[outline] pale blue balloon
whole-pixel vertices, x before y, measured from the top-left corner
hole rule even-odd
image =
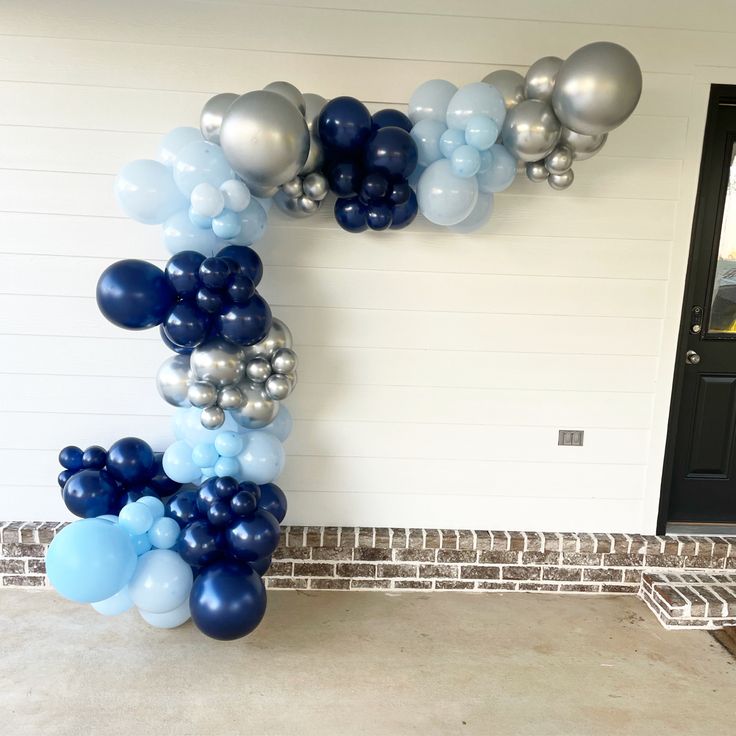
[[[97,519],[106,521],[115,524],[119,523],[118,522],[118,516],[110,514],[105,514],[107,515],[103,515],[96,517]]]
[[[211,229],[202,228],[194,224],[190,218],[188,209],[182,209],[167,219],[163,226],[163,232],[164,244],[172,255],[188,249],[209,257],[225,246],[225,242],[219,239]]]
[[[291,433],[293,426],[293,419],[287,407],[282,402],[279,411],[274,420],[263,428],[263,431],[269,432],[278,438],[281,442],[285,442]]]
[[[185,440],[179,440],[168,447],[164,453],[163,460],[163,469],[167,476],[176,482],[181,483],[190,483],[196,481],[200,476],[200,469],[192,460],[192,451],[190,446]]]
[[[200,477],[205,480],[211,477],[215,477],[216,473],[214,467],[207,467],[201,469],[202,476]]]
[[[219,454],[213,443],[197,443],[192,449],[192,462],[200,468],[212,466],[216,463],[219,457]]]
[[[142,496],[136,503],[142,504],[148,507],[152,514],[154,521],[163,517],[165,513],[165,507],[163,502],[157,496]]]
[[[152,510],[147,506],[138,502],[133,502],[125,505],[121,510],[119,514],[119,525],[124,528],[132,535],[141,535],[148,531],[152,525],[154,520]]]
[[[458,224],[449,228],[452,232],[463,233],[469,233],[481,229],[489,220],[493,212],[494,194],[479,193],[478,200],[473,210],[467,218]]]
[[[430,119],[445,122],[448,105],[458,88],[448,80],[434,79],[425,82],[415,89],[410,98],[408,106],[408,116],[414,124],[425,119]]]
[[[46,568],[50,583],[63,597],[77,602],[90,603],[104,600],[114,595],[128,583],[136,568],[137,557],[129,534],[121,526],[91,518],[80,520],[70,524],[57,533],[50,545],[46,557]]]
[[[451,128],[447,128],[441,136],[439,144],[440,150],[444,157],[450,159],[455,150],[461,146],[465,145],[465,138],[464,131]]]
[[[118,615],[130,609],[134,605],[129,593],[126,585],[114,595],[102,601],[94,602],[91,604],[94,610],[103,615],[110,616]]]
[[[235,477],[239,474],[240,466],[236,457],[220,457],[215,464],[214,467],[215,474],[219,477],[226,477],[230,476]]]
[[[440,149],[440,138],[447,128],[446,124],[442,121],[429,118],[425,118],[417,122],[413,127],[410,134],[416,144],[418,152],[418,165],[425,167],[442,157],[442,153]]]
[[[240,479],[248,481],[252,481],[259,485],[275,481],[282,471],[285,463],[285,454],[281,441],[271,433],[260,430],[255,430],[245,434],[245,446],[243,451],[238,457],[240,468]]]
[[[468,119],[465,131],[465,142],[480,151],[488,150],[496,141],[499,134],[499,127],[493,119],[485,116],[473,116]]]
[[[237,237],[241,232],[242,227],[240,214],[231,210],[226,209],[212,219],[212,228],[215,235],[222,239],[228,240]]]
[[[207,229],[212,227],[212,218],[207,216],[200,215],[194,212],[190,206],[188,212],[188,216],[191,223],[196,227],[202,229]]]
[[[239,234],[230,239],[230,242],[237,245],[249,245],[256,242],[262,238],[265,232],[267,221],[267,213],[257,198],[252,198],[250,203],[246,209],[237,214],[239,218],[241,228]]]
[[[503,191],[509,187],[513,181],[516,175],[516,160],[501,144],[496,144],[490,148],[491,160],[490,165],[487,169],[480,171],[477,177],[480,191],[484,193],[493,193]]]
[[[158,145],[156,157],[160,162],[169,167],[173,167],[177,155],[185,146],[191,143],[203,140],[199,129],[191,127],[177,127],[172,130],[163,137]]]
[[[150,625],[156,628],[169,629],[177,627],[185,623],[190,617],[189,599],[187,598],[181,605],[171,611],[160,613],[153,613],[139,609],[140,616]]]
[[[428,220],[438,225],[451,226],[463,221],[469,216],[476,204],[478,196],[478,182],[476,177],[462,178],[455,175],[452,170],[452,163],[446,159],[441,159],[428,167],[422,175],[418,183],[417,194],[419,209]]]
[[[503,96],[495,87],[482,82],[476,82],[461,87],[453,96],[448,105],[446,120],[448,127],[465,130],[470,119],[476,116],[482,116],[492,118],[500,131],[505,118],[506,112]]]
[[[207,429],[201,425],[201,409],[194,407],[183,407],[176,409],[174,417],[174,431],[176,437],[187,441],[192,447],[200,443],[209,444],[214,444],[216,437],[223,432],[238,432],[239,426],[229,412],[225,412],[225,420],[222,426],[215,430]]]
[[[161,224],[178,211],[187,206],[186,200],[176,186],[172,177],[171,170],[158,161],[146,159],[139,159],[126,164],[119,172],[115,180],[114,189],[118,203],[126,215],[144,224]]]
[[[214,446],[218,454],[224,457],[235,457],[243,450],[243,438],[237,432],[221,432],[216,436]],[[213,465],[216,460],[211,463],[207,465]],[[283,404],[280,411],[284,409]]]
[[[157,519],[147,534],[150,544],[159,549],[169,549],[173,547],[179,538],[180,528],[178,524],[175,520],[168,517],[163,517]]]
[[[204,140],[200,140],[186,144],[176,155],[173,168],[174,181],[182,194],[189,198],[194,187],[203,182],[208,183],[218,189],[226,180],[235,178],[235,173],[230,167],[221,148],[217,145]]]
[[[138,558],[150,550],[152,546],[150,541],[147,532],[139,535],[131,535],[131,539],[134,545]]]
[[[453,151],[451,161],[453,173],[462,178],[467,178],[475,176],[478,172],[480,167],[480,155],[477,149],[469,145],[463,145]]]
[[[128,585],[130,596],[136,606],[140,609],[154,613],[164,613],[175,609],[187,600],[192,586],[193,578],[191,567],[174,551],[167,549],[153,549],[139,558],[136,569]]]

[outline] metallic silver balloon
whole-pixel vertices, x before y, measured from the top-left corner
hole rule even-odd
[[[279,409],[279,404],[271,399],[266,393],[264,384],[259,384],[244,380],[238,387],[245,397],[245,404],[239,409],[231,412],[232,416],[239,425],[247,429],[257,429],[265,426],[275,419]]]
[[[527,99],[534,99],[549,102],[552,96],[558,71],[563,62],[560,58],[553,56],[547,56],[538,60],[531,65],[525,76],[524,94]]]
[[[285,81],[276,81],[265,86],[263,90],[275,92],[291,102],[300,112],[304,116],[306,112],[306,106],[304,98],[301,92],[297,87],[290,83]]]
[[[244,353],[242,349],[221,338],[213,338],[192,351],[190,360],[193,375],[197,380],[209,382],[218,388],[237,384],[243,377],[245,372]]]
[[[494,86],[502,95],[507,110],[515,106],[519,103],[524,100],[524,89],[525,81],[523,76],[517,72],[511,70],[503,69],[494,71],[484,77],[482,81],[487,84]]]
[[[203,427],[210,429],[217,429],[223,425],[225,421],[225,414],[222,408],[218,406],[212,406],[203,409],[200,415],[200,421]]]
[[[305,175],[317,170],[324,164],[324,151],[320,140],[316,131],[310,133],[310,144],[309,153],[306,161],[298,173],[301,175]]]
[[[309,217],[312,213],[302,211],[299,206],[299,199],[290,197],[280,188],[273,197],[273,200],[279,210],[294,218],[304,218]]]
[[[323,200],[327,195],[329,191],[329,184],[327,178],[321,173],[314,172],[305,177],[302,184],[304,194],[312,200],[319,201]]]
[[[545,181],[549,177],[549,172],[545,166],[543,161],[528,162],[525,169],[527,177],[533,182],[538,183]]]
[[[283,184],[282,187],[283,192],[290,198],[297,198],[303,194],[302,182],[301,178],[298,176],[293,179]]]
[[[322,202],[313,200],[303,194],[302,196],[297,199],[297,208],[303,213],[308,216],[315,214],[320,209]]]
[[[194,381],[189,386],[187,397],[190,403],[194,406],[200,408],[206,408],[215,405],[217,401],[217,388],[211,383],[203,381]]]
[[[583,135],[563,126],[559,142],[569,147],[572,151],[574,160],[586,160],[596,155],[603,147],[608,137],[607,133],[596,135]]]
[[[249,358],[255,357],[261,355],[270,355],[276,350],[284,347],[291,348],[293,343],[291,332],[284,322],[277,318],[273,318],[271,327],[267,336],[260,342],[246,348],[247,354]]]
[[[554,111],[563,125],[579,133],[587,135],[596,135],[607,132],[619,126],[631,115],[639,101],[642,89],[642,72],[634,56],[622,46],[609,42],[595,42],[580,48],[564,61],[557,75],[552,101]]]
[[[291,384],[289,380],[286,376],[278,374],[272,374],[267,380],[265,384],[265,390],[268,397],[275,401],[283,400],[287,398],[291,390]]]
[[[176,406],[188,406],[187,392],[191,376],[189,356],[177,354],[165,360],[157,372],[156,381],[157,388],[162,398],[170,404]]]
[[[281,348],[273,352],[271,359],[271,366],[276,374],[287,374],[293,372],[297,366],[297,356],[295,352],[288,348]]]
[[[547,180],[551,188],[558,190],[564,190],[572,185],[574,178],[574,173],[572,169],[569,169],[561,174],[550,174]]]
[[[503,144],[513,156],[524,161],[537,161],[547,156],[554,148],[559,140],[561,127],[549,104],[536,100],[525,100],[508,111],[504,122],[502,134]]]
[[[258,198],[267,199],[274,197],[280,189],[280,186],[262,186],[249,181],[248,187],[252,195]]]
[[[563,174],[572,167],[573,161],[573,156],[570,148],[562,144],[558,144],[555,148],[545,159],[544,163],[547,170],[551,174]]]
[[[221,93],[209,99],[202,109],[200,116],[200,130],[205,140],[214,143],[219,144],[220,140],[220,130],[224,116],[230,106],[239,96],[234,93]]]
[[[248,362],[246,366],[246,375],[249,380],[256,383],[261,383],[265,382],[272,372],[271,366],[268,360],[264,357],[255,357]]]
[[[326,104],[327,100],[318,94],[310,93],[304,93],[303,98],[304,98],[306,110],[304,116],[310,132],[315,132],[318,126],[317,120],[323,108]]]
[[[217,405],[224,410],[238,409],[242,407],[245,401],[245,397],[236,386],[229,386],[220,390],[217,397]]]
[[[261,90],[244,94],[232,103],[223,121],[220,133],[220,144],[231,167],[245,179],[246,183],[266,187],[278,186],[294,178],[305,163],[309,154],[310,136],[304,117],[290,101],[275,92]]]

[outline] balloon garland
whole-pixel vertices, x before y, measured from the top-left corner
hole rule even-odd
[[[154,159],[136,160],[121,168],[114,189],[123,212],[141,223],[162,226],[164,244],[172,255],[164,270],[144,261],[129,259],[113,263],[99,277],[96,301],[103,315],[115,325],[136,331],[158,327],[161,339],[173,352],[155,377],[160,396],[174,407],[174,442],[161,454],[136,437],[123,438],[109,448],[68,446],[61,451],[59,483],[66,508],[83,519],[64,528],[48,548],[48,578],[60,594],[111,616],[137,606],[143,619],[153,627],[172,628],[191,618],[202,633],[217,639],[234,639],[252,632],[266,612],[266,594],[262,580],[278,542],[287,499],[275,482],[284,467],[284,442],[293,422],[282,402],[297,384],[297,358],[288,326],[276,318],[256,288],[264,272],[260,257],[249,247],[263,236],[272,202],[289,217],[313,216],[333,193],[335,221],[349,233],[409,227],[419,212],[432,223],[463,233],[479,229],[492,215],[494,195],[512,185],[520,161],[529,179],[562,191],[573,184],[573,164],[598,154],[610,133],[631,115],[641,95],[642,73],[632,53],[614,43],[596,42],[577,50],[566,60],[544,56],[523,75],[504,69],[459,88],[447,80],[427,80],[412,93],[406,114],[389,108],[373,114],[358,99],[342,96],[328,101],[281,81],[242,95],[223,93],[210,98],[201,112],[199,128],[175,128],[162,139]]]

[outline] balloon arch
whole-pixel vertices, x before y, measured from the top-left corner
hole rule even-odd
[[[168,629],[191,619],[205,635],[226,640],[242,637],[257,627],[267,608],[263,580],[278,542],[287,499],[275,482],[284,467],[284,446],[293,422],[283,402],[297,383],[297,359],[290,331],[256,290],[264,269],[251,245],[263,236],[272,202],[289,217],[302,218],[316,214],[333,193],[335,221],[349,233],[409,227],[419,213],[434,224],[462,233],[479,229],[492,217],[494,195],[512,185],[520,161],[528,179],[562,191],[573,184],[573,165],[599,153],[609,132],[628,119],[638,103],[642,85],[641,69],[630,52],[615,43],[596,42],[579,49],[565,60],[550,56],[537,60],[524,76],[504,69],[459,88],[445,80],[427,80],[411,94],[407,114],[390,108],[371,114],[359,100],[348,96],[327,100],[281,81],[242,95],[223,93],[211,98],[202,109],[199,128],[175,128],[162,139],[154,159],[135,160],[123,167],[114,183],[118,202],[126,214],[144,224],[161,225],[165,245],[172,255],[164,270],[142,260],[120,260],[104,270],[97,285],[97,303],[105,318],[127,330],[158,328],[163,343],[174,352],[162,365],[155,380],[162,398],[174,407],[174,442],[161,454],[137,437],[122,438],[109,448],[68,446],[61,451],[59,483],[66,508],[82,519],[64,528],[51,543],[47,556],[48,578],[60,594],[109,616],[136,606],[146,623]]]

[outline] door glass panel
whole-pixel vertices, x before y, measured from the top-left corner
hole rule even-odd
[[[709,334],[723,334],[736,336],[736,143],[732,147],[727,189],[721,228],[715,274],[715,281],[712,291],[713,296],[710,313],[708,329]]]

